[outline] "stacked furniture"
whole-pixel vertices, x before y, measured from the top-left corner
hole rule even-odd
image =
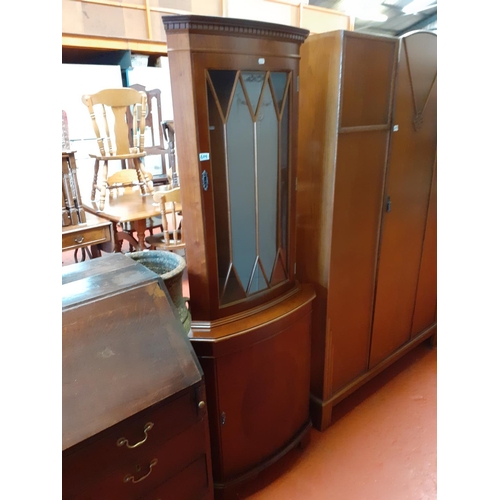
[[[113,247],[113,232],[111,223],[107,220],[92,214],[87,214],[84,209],[77,176],[77,170],[74,151],[62,150],[62,251],[73,250],[76,263],[78,250],[82,248],[82,261],[86,258],[86,252],[92,257],[99,257],[102,250],[111,251]],[[65,115],[63,111],[63,138],[65,134],[64,121]]]
[[[181,190],[192,321],[191,341],[206,377],[215,494],[217,498],[235,498],[242,490],[244,484],[305,440],[310,430],[309,403],[312,286],[299,284],[295,277],[295,205],[299,48],[309,32],[299,28],[237,19],[179,15],[163,17],[168,47]]]
[[[86,222],[86,215],[82,204],[80,191],[77,176],[76,164],[74,151],[62,151],[62,227]]]
[[[311,381],[311,411],[314,425],[320,430],[330,425],[334,405],[418,343],[436,334],[436,34],[429,32],[414,32],[400,39],[342,31],[309,36],[301,50],[301,76],[298,180],[297,275],[300,280],[315,283],[317,296],[314,304]]]
[[[63,499],[149,499],[170,498],[178,500],[211,499],[213,495],[205,386],[201,369],[162,280],[157,274],[121,253],[63,268],[62,328],[62,378],[63,386],[62,465]]]
[[[153,185],[160,185],[169,184],[167,169],[166,155],[170,155],[170,151],[165,146],[166,139],[164,133],[165,122],[162,118],[161,97],[161,90],[157,88],[148,90],[147,91],[145,86],[140,84],[132,84],[129,88],[144,92],[147,97],[146,105],[147,109],[147,113],[145,119],[145,135],[150,140],[145,139],[145,144],[148,143],[144,148],[148,159],[156,157],[156,161],[161,161],[161,175],[153,175]],[[133,140],[133,117],[129,107],[126,114],[127,116],[127,122],[130,128],[131,139]],[[127,168],[126,162],[122,160],[122,168]]]
[[[145,169],[141,161],[147,154],[144,145],[144,137],[147,109],[147,96],[145,92],[129,88],[117,88],[113,89],[104,89],[94,94],[82,96],[82,101],[87,107],[96,137],[99,150],[99,154],[88,154],[95,160],[93,181],[90,199],[95,202],[96,191],[100,191],[99,202],[99,209],[103,211],[108,190],[108,165],[110,161],[129,161],[133,166],[136,172],[141,195],[151,194],[153,190],[153,182],[147,178]],[[130,131],[126,118],[132,106],[132,131]]]

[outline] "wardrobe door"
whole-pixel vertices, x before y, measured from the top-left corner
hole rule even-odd
[[[400,39],[400,59],[395,100],[394,131],[392,135],[379,259],[370,359],[371,369],[410,339],[428,207],[436,148],[436,80],[437,76],[436,61],[436,35],[429,32],[417,32]]]
[[[421,332],[435,324],[437,319],[437,206],[436,163],[435,161],[427,220],[418,284],[412,328],[411,337],[413,338]]]
[[[337,391],[367,370],[375,284],[376,256],[379,243],[381,207],[383,203],[383,186],[387,159],[393,83],[397,53],[397,39],[354,34],[345,32],[344,38],[339,126],[338,132],[331,248],[330,287],[327,314],[327,328],[331,329],[333,354],[331,391]]]

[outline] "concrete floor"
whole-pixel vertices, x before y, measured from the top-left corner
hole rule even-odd
[[[311,441],[307,449],[294,451],[274,471],[266,473],[240,497],[252,500],[431,500],[437,499],[436,472],[437,459],[436,410],[437,350],[424,342],[335,408],[333,424],[324,432],[312,431]]]

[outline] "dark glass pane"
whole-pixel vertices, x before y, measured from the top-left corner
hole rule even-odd
[[[225,164],[226,155],[224,138],[225,130],[225,126],[216,103],[216,99],[209,84],[207,82],[207,96],[209,119],[210,150],[211,156],[212,184],[215,216],[217,227],[217,237],[216,241],[217,249],[218,272],[219,284],[219,294],[222,294],[231,264],[230,245],[230,235],[227,182]],[[234,283],[231,289],[237,288],[237,283]]]
[[[280,213],[281,235],[281,247],[283,251],[284,263],[287,264],[288,220],[288,202],[289,180],[289,98],[290,88],[289,88],[286,99],[284,103],[283,112],[280,128],[280,179],[281,201]]]
[[[228,107],[229,101],[236,77],[237,71],[231,70],[209,70],[209,74],[224,116],[226,118],[228,111]]]
[[[281,110],[288,74],[284,72],[271,72],[270,78],[275,96],[277,101],[278,109]]]
[[[242,286],[238,276],[237,276],[233,267],[231,266],[230,270],[225,280],[219,282],[220,292],[219,290],[220,300],[220,304],[225,304],[246,298],[246,293]]]

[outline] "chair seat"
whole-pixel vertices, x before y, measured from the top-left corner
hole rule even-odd
[[[171,250],[180,249],[185,247],[185,243],[181,242],[175,243],[175,240],[171,239],[169,244],[165,243],[164,233],[158,233],[145,238],[146,243],[147,243],[153,247],[158,249]],[[180,239],[181,231],[177,230],[178,239]],[[172,232],[169,233],[173,236]]]

